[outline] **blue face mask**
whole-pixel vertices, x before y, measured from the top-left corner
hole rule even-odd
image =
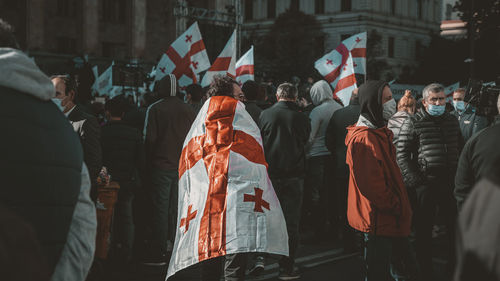
[[[53,97],[52,102],[54,102],[61,112],[65,111],[64,110],[64,107],[62,105],[62,100],[60,99],[54,98]]]
[[[442,115],[445,111],[445,105],[430,105],[432,104],[428,105],[427,112],[432,116],[438,116]]]
[[[464,101],[453,101],[453,103],[455,110],[460,111],[464,111],[465,109],[465,105]]]

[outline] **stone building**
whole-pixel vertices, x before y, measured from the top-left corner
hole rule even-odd
[[[244,20],[243,31],[244,35],[265,33],[273,23],[275,18],[288,9],[297,9],[307,14],[313,15],[320,24],[324,34],[324,38],[318,38],[318,48],[323,49],[321,53],[325,53],[335,48],[346,37],[361,32],[375,30],[382,35],[383,57],[393,68],[393,72],[397,75],[406,66],[415,67],[424,47],[430,43],[432,33],[438,34],[440,30],[442,4],[442,0],[295,0],[244,0],[243,9]]]

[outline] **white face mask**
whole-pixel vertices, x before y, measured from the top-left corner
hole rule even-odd
[[[383,104],[383,116],[384,120],[388,121],[396,112],[397,111],[397,107],[396,103],[394,99],[391,99]]]

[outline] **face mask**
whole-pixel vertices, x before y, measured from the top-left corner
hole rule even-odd
[[[383,117],[386,121],[390,119],[396,112],[397,105],[394,99],[391,99],[383,104]]]
[[[63,112],[65,108],[62,105],[62,100],[57,98],[53,98],[52,101],[53,102],[54,102],[61,112]]]
[[[438,116],[442,115],[445,111],[445,105],[430,105],[432,104],[428,105],[427,112],[432,116]]]
[[[464,101],[453,101],[453,103],[455,110],[460,111],[464,111],[465,109],[465,105]]]

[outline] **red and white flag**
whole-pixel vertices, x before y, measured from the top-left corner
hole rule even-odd
[[[171,73],[175,75],[181,88],[191,84],[198,82],[197,74],[209,68],[210,67],[210,63],[201,34],[197,22],[195,22],[178,38],[173,42],[166,52],[161,58],[156,68],[156,73],[155,80],[158,81],[166,75]]]
[[[352,36],[346,39],[339,44],[336,49],[325,55],[315,62],[315,67],[321,75],[323,75],[326,81],[330,83],[335,90],[334,92],[342,101],[345,105],[349,104],[350,96],[349,89],[353,89],[353,80],[355,89],[355,73],[366,75],[366,49],[367,33],[363,32]],[[341,91],[342,89],[344,91],[339,94],[337,92]],[[339,87],[337,84],[340,82]]]
[[[236,63],[236,81],[241,84],[240,85],[244,83],[249,80],[254,80],[254,57],[253,46],[251,46],[251,47]]]
[[[214,76],[219,75],[227,75],[235,79],[236,75],[235,65],[236,63],[236,29],[234,31],[224,48],[210,68],[205,74],[200,85],[204,87],[210,85]]]
[[[179,165],[179,185],[177,232],[168,271],[167,278],[173,275],[178,271],[202,261],[230,254],[248,252],[262,252],[288,256],[288,238],[285,221],[279,202],[267,173],[267,164],[265,158],[259,129],[245,109],[244,104],[231,97],[215,96],[205,102],[185,139]]]

